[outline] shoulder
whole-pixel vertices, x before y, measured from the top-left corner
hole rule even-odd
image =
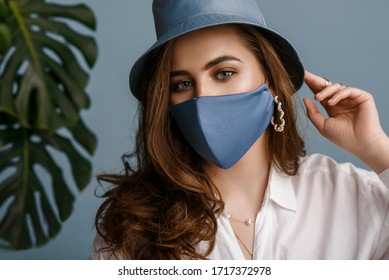
[[[376,173],[357,167],[350,163],[339,163],[327,156],[319,154],[314,154],[303,158],[302,157],[299,172],[292,180],[296,194],[302,195],[317,196],[318,200],[321,200],[329,205],[336,203],[352,205],[360,209],[368,209],[373,212],[385,213],[389,207],[389,189],[388,182],[382,181]]]
[[[373,172],[357,167],[351,163],[339,163],[330,157],[320,154],[313,154],[308,156],[301,158],[301,163],[299,171],[299,175],[314,174],[327,174],[325,175],[333,174],[333,175],[337,174],[341,174],[353,176],[360,176],[364,178],[369,177],[377,177]]]
[[[321,249],[324,241],[326,245],[326,251],[331,258],[342,256],[350,259],[359,258],[385,258],[389,252],[389,187],[383,176],[379,176],[373,172],[359,168],[350,163],[338,163],[332,158],[319,154],[314,154],[302,158],[298,174],[294,176],[280,175],[274,176],[278,189],[286,190],[288,184],[294,197],[288,199],[294,199],[296,205],[293,218],[288,226],[298,233],[293,239],[300,238],[298,244],[316,246]],[[349,250],[345,247],[351,248],[352,255],[341,255]]]
[[[366,188],[378,185],[381,187],[383,184],[376,173],[357,167],[351,163],[339,163],[330,157],[320,154],[312,154],[301,159],[301,163],[298,175],[297,174],[298,179],[312,181],[320,185],[325,185],[325,187],[335,187],[340,186],[351,188],[355,188],[363,186]]]

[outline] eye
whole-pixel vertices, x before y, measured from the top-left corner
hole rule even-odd
[[[187,89],[193,86],[193,82],[189,80],[182,80],[184,81],[180,81],[172,85],[171,90],[174,92],[182,91]]]
[[[216,74],[216,78],[221,80],[225,80],[229,78],[231,76],[237,72],[229,70],[223,70],[225,71],[221,71]]]

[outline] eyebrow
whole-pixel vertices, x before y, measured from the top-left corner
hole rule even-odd
[[[216,58],[207,63],[204,67],[205,70],[207,70],[222,62],[229,61],[237,61],[243,63],[241,60],[233,56],[224,55]],[[191,74],[187,71],[183,70],[176,70],[178,71],[173,71],[170,73],[170,77],[183,76]]]
[[[204,69],[208,70],[207,69],[211,68],[216,65],[222,62],[227,61],[235,61],[242,62],[241,60],[233,56],[220,56],[207,63],[204,68]]]

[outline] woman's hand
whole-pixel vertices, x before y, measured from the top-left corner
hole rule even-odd
[[[325,109],[329,117],[327,118],[319,112],[318,108],[312,100],[305,98],[304,101],[307,111],[308,116],[312,122],[322,135],[340,147],[350,152],[358,157],[373,169],[377,173],[389,168],[389,139],[383,130],[380,124],[377,110],[372,95],[366,91],[336,83],[327,83],[325,79],[306,71],[305,74],[305,82],[312,91],[316,100],[320,102]]]

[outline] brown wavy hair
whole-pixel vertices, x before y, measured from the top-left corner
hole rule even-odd
[[[97,176],[99,182],[105,181],[112,187],[101,196],[106,199],[98,210],[95,220],[96,229],[108,246],[101,249],[115,254],[119,253],[123,259],[204,259],[213,251],[217,229],[217,218],[223,210],[224,204],[216,187],[204,168],[204,161],[190,146],[183,137],[169,112],[169,91],[171,60],[174,44],[172,40],[152,53],[147,64],[141,89],[143,93],[140,98],[139,117],[139,125],[134,153],[123,155],[124,170],[122,174],[104,174]],[[244,25],[237,25],[238,32],[256,55],[264,70],[268,85],[279,97],[285,112],[286,127],[283,133],[277,133],[269,125],[268,132],[268,145],[271,162],[279,169],[289,175],[298,173],[299,157],[305,155],[304,144],[297,131],[295,109],[292,97],[295,90],[289,76],[271,44],[256,28]],[[208,241],[208,247],[199,252],[197,244],[201,241]],[[135,158],[136,168],[128,163]],[[277,120],[278,114],[276,109],[273,117]]]

